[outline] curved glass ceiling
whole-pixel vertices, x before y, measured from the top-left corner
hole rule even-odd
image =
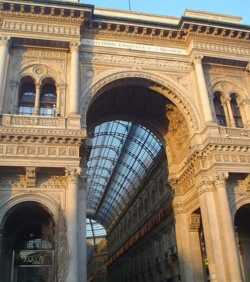
[[[86,237],[89,238],[98,237],[102,237],[106,236],[106,231],[102,225],[95,221],[91,219],[87,218],[86,219]]]
[[[116,121],[106,122],[94,128],[88,137],[92,142],[91,152],[87,164],[87,185],[88,189],[87,200],[87,212],[93,217],[107,228],[111,225],[114,220],[122,211],[131,199],[146,175],[154,161],[162,149],[162,144],[149,130],[142,126],[132,122],[117,120]]]

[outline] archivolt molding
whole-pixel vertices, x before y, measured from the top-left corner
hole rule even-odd
[[[243,206],[247,204],[250,204],[250,195],[246,195],[246,196],[235,199],[234,199],[233,203],[231,200],[230,205],[232,217],[234,220],[237,211]]]
[[[58,65],[57,67],[56,63],[52,68],[50,64],[41,64],[38,59],[37,61],[27,62],[26,62],[20,66],[20,71],[17,75],[17,79],[18,81],[23,77],[28,75],[34,77],[36,81],[36,83],[41,83],[43,79],[47,77],[51,77],[55,80],[57,84],[65,84],[65,76],[62,71],[62,66]]]
[[[56,216],[58,211],[58,207],[60,203],[58,202],[50,196],[30,193],[30,194],[25,193],[25,194],[13,197],[6,201],[4,203],[0,209],[0,227],[1,225],[3,226],[6,219],[6,215],[11,208],[18,204],[33,201],[31,202],[36,202],[43,205],[49,209],[52,214]]]
[[[243,88],[238,84],[227,78],[222,77],[218,77],[211,80],[211,88],[213,92],[219,91],[224,94],[229,95],[232,93],[236,93],[240,95],[242,99],[247,98],[247,96]]]
[[[169,81],[169,78],[160,76],[153,73],[149,73],[140,71],[116,71],[98,80],[93,83],[91,88],[86,90],[83,96],[85,99],[82,103],[82,109],[81,114],[83,121],[87,122],[86,121],[87,110],[90,104],[91,100],[101,88],[109,83],[117,81],[121,79],[128,78],[137,78],[144,79],[149,81],[154,82],[159,85],[154,86],[152,89],[163,95],[173,102],[180,110],[185,117],[188,123],[189,131],[192,132],[199,130],[200,125],[199,120],[199,115],[190,99],[188,99],[187,94],[178,87],[174,81]]]

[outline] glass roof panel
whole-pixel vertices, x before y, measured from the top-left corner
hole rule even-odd
[[[102,237],[106,236],[106,231],[103,226],[94,220],[92,219],[86,218],[86,236],[87,238]]]
[[[87,164],[87,184],[88,188],[87,201],[87,210],[91,212],[94,217],[98,219],[100,223],[107,227],[110,225],[115,218],[127,204],[143,180],[154,161],[162,149],[162,144],[149,130],[142,126],[128,121],[116,120],[110,122],[106,122],[94,128],[88,137],[92,139],[92,146],[89,158]]]

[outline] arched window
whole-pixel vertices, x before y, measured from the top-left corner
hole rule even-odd
[[[237,103],[237,99],[235,98],[237,98],[236,93],[232,93],[230,96],[231,100],[230,98],[230,104],[233,116],[234,122],[235,122],[235,126],[239,128],[243,128],[243,124],[241,116],[240,110]]]
[[[56,99],[56,88],[54,80],[50,78],[48,78],[44,80],[41,88],[40,105],[40,115],[49,116],[53,116],[55,115]]]
[[[23,77],[20,82],[19,100],[18,107],[18,113],[24,115],[31,115],[33,112],[35,101],[35,84],[34,80],[30,77]]]
[[[221,102],[221,93],[217,91],[214,94],[213,102],[216,116],[217,120],[217,123],[222,126],[226,126],[226,119],[224,110],[223,106]]]

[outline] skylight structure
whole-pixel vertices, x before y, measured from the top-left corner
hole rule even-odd
[[[115,120],[116,121],[106,122],[96,126],[89,136],[92,142],[91,152],[87,164],[87,185],[88,189],[87,200],[87,213],[93,217],[106,228],[111,225],[117,216],[121,213],[135,193],[145,177],[162,148],[162,144],[154,134],[141,125],[129,121]]]

